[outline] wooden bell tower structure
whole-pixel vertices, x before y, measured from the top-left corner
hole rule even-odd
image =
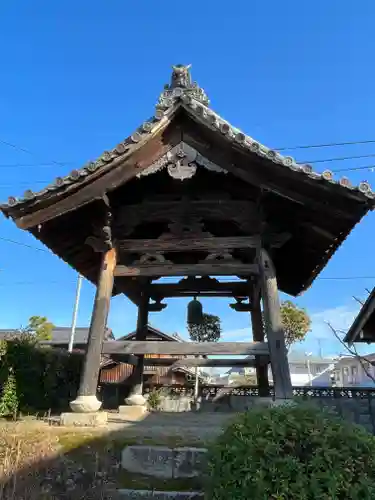
[[[267,364],[271,364],[276,399],[288,399],[293,395],[280,314],[279,290],[294,296],[306,290],[353,228],[374,204],[374,195],[366,181],[354,188],[346,177],[335,181],[331,172],[315,173],[310,165],[303,165],[268,148],[231,125],[211,109],[205,91],[192,81],[189,66],[173,66],[171,81],[159,97],[154,116],[143,124],[126,139],[94,161],[64,177],[60,177],[40,192],[27,191],[22,199],[11,197],[1,208],[4,214],[14,220],[18,227],[27,230],[76,270],[97,286],[88,346],[78,398],[70,405],[75,412],[94,412],[100,408],[96,395],[100,359],[103,353],[134,363],[134,388],[127,404],[143,405],[142,378],[145,354],[253,355],[247,362],[256,367],[261,395],[268,392]],[[251,314],[253,338],[246,343],[226,343],[206,344],[145,342],[149,310],[156,311],[164,309],[163,298],[194,296],[234,297],[233,309]],[[103,342],[111,295],[124,293],[138,306],[137,341]],[[175,276],[175,283],[162,283],[160,277]]]

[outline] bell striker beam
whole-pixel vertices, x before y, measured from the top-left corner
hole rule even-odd
[[[263,301],[264,315],[268,342],[275,395],[275,399],[291,399],[293,394],[285,341],[281,318],[280,303],[277,285],[276,272],[271,257],[263,247],[259,253],[262,297]]]
[[[139,355],[137,365],[133,367],[132,382],[132,387],[128,398],[126,398],[125,403],[132,406],[142,406],[147,402],[143,396],[143,385],[144,363],[144,355]],[[147,336],[148,326],[149,304],[149,293],[145,286],[141,293],[138,309],[138,313],[136,333],[136,341],[145,341]]]
[[[265,335],[260,300],[260,291],[256,285],[254,285],[254,291],[252,295],[251,321],[252,325],[253,339],[255,341],[264,342]],[[269,396],[268,364],[262,363],[260,357],[256,357],[255,361],[257,382],[259,390],[259,396]]]
[[[99,410],[101,403],[96,396],[102,350],[102,346],[106,327],[114,281],[114,271],[116,264],[116,250],[112,248],[102,254],[102,259],[91,322],[89,332],[88,344],[77,399],[70,403],[71,408],[74,412],[81,413],[94,412]]]

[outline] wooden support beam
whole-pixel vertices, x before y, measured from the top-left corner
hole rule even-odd
[[[181,367],[252,367],[256,366],[256,359],[254,358],[237,359],[219,358],[192,358],[178,359],[178,360],[171,358],[145,358],[145,365],[158,366],[170,366],[174,368]],[[267,366],[269,362],[269,356],[257,356],[259,363]]]
[[[263,342],[265,339],[265,335],[262,314],[260,300],[260,291],[257,283],[255,283],[253,287],[252,293],[253,299],[251,314],[251,319],[253,335],[253,340]],[[261,363],[259,357],[256,360],[256,372],[257,380],[259,391],[259,395],[267,397],[269,394],[269,387],[268,366],[263,363]]]
[[[195,278],[191,277],[187,279],[186,278],[177,283],[157,283],[150,285],[150,295],[152,298],[161,297],[174,297],[200,295],[201,296],[246,297],[248,292],[248,287],[247,282],[243,281],[244,282],[220,282],[214,279],[206,278]]]
[[[160,312],[166,308],[167,306],[167,304],[159,303],[161,302],[158,302],[154,303],[150,303],[148,307],[149,312]]]
[[[261,249],[260,254],[260,262],[263,304],[268,344],[269,348],[275,395],[276,399],[291,399],[293,394],[286,347],[281,317],[280,304],[275,269],[272,261],[266,250]]]
[[[235,302],[237,303],[229,304],[229,305],[231,308],[237,312],[250,312],[252,309],[252,305],[251,303],[247,303]]]
[[[135,253],[144,253],[164,251],[167,252],[178,252],[199,250],[208,251],[215,251],[232,249],[259,248],[260,240],[260,235],[253,236],[223,237],[180,238],[174,237],[162,239],[129,239],[116,241],[116,245],[119,250]]]
[[[116,250],[112,249],[103,254],[92,316],[89,333],[88,343],[78,395],[78,397],[91,396],[96,396],[103,342],[109,309],[110,301],[112,295],[114,270],[116,265]],[[75,406],[73,401],[71,404],[73,411],[79,411],[79,405]]]
[[[125,402],[130,405],[138,405],[144,403],[143,398],[144,361],[144,355],[140,353],[138,356],[138,362],[133,368],[131,380],[132,385],[129,396]],[[147,337],[148,329],[149,295],[145,285],[141,295],[138,310],[137,327],[135,336],[138,342],[143,343]]]
[[[258,264],[246,264],[234,262],[225,262],[221,263],[218,261],[214,263],[180,264],[155,264],[131,266],[117,265],[115,271],[115,277],[127,277],[146,276],[150,277],[157,276],[188,276],[205,275],[234,276],[239,275],[244,276],[257,274],[259,270]]]
[[[205,342],[201,343],[187,342],[144,341],[108,341],[103,344],[102,353],[110,355],[123,353],[128,354],[140,355],[151,354],[178,355],[268,355],[269,353],[267,342],[252,342],[247,343],[239,342]]]

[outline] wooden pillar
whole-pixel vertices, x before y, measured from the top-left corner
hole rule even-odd
[[[139,355],[137,364],[133,369],[133,373],[131,378],[132,386],[129,397],[125,401],[127,405],[145,405],[145,400],[143,396],[143,383],[144,361],[144,355]],[[136,341],[142,341],[146,340],[148,328],[149,300],[149,293],[145,289],[141,294],[140,302],[138,308],[138,313],[136,333]]]
[[[113,287],[114,277],[114,271],[116,264],[116,250],[112,248],[103,254],[91,321],[87,349],[77,399],[69,404],[74,412],[90,412],[99,410],[101,405],[96,396],[100,367],[102,347],[106,327]]]
[[[273,377],[273,382],[276,399],[291,399],[293,394],[285,341],[281,318],[280,305],[275,268],[271,259],[268,253],[265,249],[260,249],[259,260],[261,276],[261,285],[263,304],[265,323],[270,355],[271,366]]]
[[[252,327],[253,335],[253,340],[256,341],[264,342],[265,336],[262,314],[260,300],[260,293],[254,293],[252,301],[251,318]],[[268,364],[260,364],[260,360],[258,355],[256,358],[256,372],[257,382],[259,390],[259,396],[264,397],[269,396],[269,389],[268,368]]]

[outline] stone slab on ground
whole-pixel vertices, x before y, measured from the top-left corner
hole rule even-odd
[[[60,425],[63,426],[88,427],[106,426],[108,422],[108,413],[100,411],[99,412],[87,413],[80,413],[70,412],[62,413],[60,417]]]
[[[131,445],[123,449],[122,456],[122,468],[132,473],[141,474],[149,476],[169,479],[198,477],[205,474],[207,448],[183,447],[175,448],[155,446]]]
[[[134,445],[132,446],[127,446],[122,453],[122,468],[132,473],[142,474],[150,476],[169,479],[173,477],[173,453],[171,448],[160,446],[150,446]]]
[[[173,478],[189,478],[201,476],[205,473],[207,462],[207,448],[183,447],[173,449]]]
[[[123,489],[118,491],[119,499],[124,500],[137,500],[135,499],[144,500],[196,500],[204,498],[204,493],[200,492],[183,492],[161,491],[139,490]]]

